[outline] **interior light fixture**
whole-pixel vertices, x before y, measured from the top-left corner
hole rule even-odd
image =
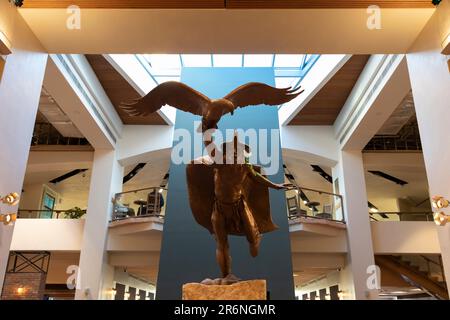
[[[340,301],[341,300],[344,298],[344,292],[341,290],[339,290],[337,294]]]
[[[125,300],[129,300],[130,296],[130,293],[129,292],[125,292],[124,297]]]
[[[162,192],[163,194],[163,188],[160,188],[158,192],[161,194]]]
[[[2,202],[10,206],[14,206],[17,205],[20,199],[19,194],[15,192],[13,192],[8,194],[2,198],[1,199]]]
[[[441,196],[433,196],[432,199],[432,205],[435,209],[439,209],[446,208],[449,206],[449,201],[443,197]]]
[[[17,217],[17,214],[15,213],[10,213],[8,214],[1,214],[0,217],[0,222],[3,222],[4,225],[8,225],[16,221]]]
[[[25,288],[22,286],[21,286],[17,288],[17,294],[22,295],[25,293]]]
[[[447,215],[443,212],[436,212],[433,217],[436,224],[436,225],[441,226],[445,226],[450,220],[450,216]]]

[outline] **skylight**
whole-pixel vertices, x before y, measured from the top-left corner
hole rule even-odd
[[[245,54],[244,57],[244,67],[272,67],[273,65],[274,54]]]
[[[212,58],[210,54],[182,54],[181,57],[183,66],[186,67],[212,67]]]
[[[213,66],[216,67],[242,67],[243,61],[243,55],[241,54],[214,54],[213,57]]]
[[[305,55],[284,54],[278,54],[276,55],[275,56],[274,67],[290,67],[299,68],[302,66],[303,60]]]

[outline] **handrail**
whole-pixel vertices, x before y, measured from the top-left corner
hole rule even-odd
[[[60,214],[63,213],[72,213],[75,211],[71,209],[63,210],[55,210],[35,209],[19,209],[18,212],[18,218],[21,219],[32,219],[34,218],[41,219],[41,213],[45,212],[46,213],[51,213],[51,217],[47,218],[50,219],[60,219]],[[26,213],[38,213],[38,217],[24,217],[23,214]],[[86,210],[80,210],[85,213],[86,213]],[[56,218],[53,217],[53,214],[56,214]],[[71,219],[66,216],[63,218]]]
[[[167,190],[167,188],[165,187],[159,186],[155,186],[153,187],[149,187],[143,188],[132,190],[121,192],[115,194],[116,196],[119,195],[131,193],[136,193],[140,191],[155,189],[163,190]]]
[[[384,220],[380,220],[373,218],[373,215],[379,215],[383,217],[383,218],[387,218],[382,216],[396,215],[400,217],[399,218],[404,215],[405,216],[424,216],[426,219],[426,221],[433,221],[433,212],[429,211],[415,211],[417,212],[412,211],[408,211],[390,212],[385,212],[381,211],[375,212],[370,212],[370,211],[368,212],[371,218],[376,221],[386,221]]]
[[[164,186],[152,186],[154,187],[149,187],[126,191],[115,194],[113,200],[113,211],[111,217],[111,221],[123,220],[130,218],[138,218],[153,217],[164,218],[164,197],[161,195],[163,191],[168,189]],[[137,206],[130,206],[130,203],[126,204],[121,201],[122,196],[134,198],[129,200]],[[134,195],[147,190],[146,200],[139,198],[141,195]],[[154,194],[154,202],[148,202],[149,196]],[[151,210],[150,214],[148,210]]]
[[[288,215],[289,219],[300,217],[312,218],[345,223],[343,196],[341,195],[326,191],[320,190],[299,186],[294,183],[292,187],[286,189],[286,192],[291,191],[297,191],[297,199],[295,202],[295,206],[290,206],[288,202]],[[332,207],[332,212],[319,213],[315,206],[311,206],[314,201],[308,203],[308,195],[304,192],[310,192],[315,193],[319,195],[325,195],[329,197],[333,197],[330,203]],[[311,209],[313,208],[315,212],[322,216],[310,215],[304,212],[301,208],[302,204]],[[341,208],[342,219],[335,219],[337,211],[334,210],[338,208]],[[339,203],[339,207],[337,207],[337,203]],[[291,211],[295,211],[294,215]],[[336,196],[338,199],[337,201],[335,198]],[[302,200],[304,201],[297,201]]]
[[[297,189],[310,191],[319,193],[320,194],[325,194],[334,196],[338,196],[338,197],[342,198],[342,195],[338,194],[331,193],[326,191],[318,190],[301,186],[295,186],[295,187],[287,189],[288,190],[295,190]]]

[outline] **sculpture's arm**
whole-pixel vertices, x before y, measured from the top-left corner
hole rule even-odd
[[[266,178],[255,170],[254,169],[252,165],[248,164],[247,166],[250,178],[256,182],[265,186],[269,188],[278,189],[283,189],[289,187],[289,185],[281,184],[277,184],[272,182],[268,179]]]
[[[215,159],[214,158],[216,154],[217,147],[214,142],[213,139],[212,135],[214,131],[215,130],[208,130],[204,132],[202,136],[203,138],[203,142],[208,153],[211,159]]]

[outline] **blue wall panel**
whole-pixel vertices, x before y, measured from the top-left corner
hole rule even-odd
[[[196,223],[189,207],[184,163],[179,165],[172,163],[170,169],[169,187],[157,285],[157,299],[180,299],[182,285],[191,282],[199,282],[206,278],[215,278],[220,276],[220,271],[215,258],[215,241],[208,231]],[[258,257],[252,258],[249,253],[248,244],[245,237],[230,236],[230,245],[232,260],[232,270],[235,275],[243,279],[266,279],[271,299],[294,299],[291,254],[284,191],[270,190],[270,198],[273,221],[281,228],[276,231],[263,235]],[[181,81],[212,98],[221,98],[238,86],[251,81],[262,82],[274,86],[273,68],[183,68]],[[238,109],[234,116],[226,115],[219,124],[220,130],[229,128],[254,129],[279,129],[277,107],[252,106]],[[193,121],[199,121],[200,117],[178,110],[175,129],[188,129],[192,134],[194,130]],[[279,166],[277,173],[268,177],[273,181],[279,183],[284,181],[281,153],[281,146],[276,150],[269,150],[278,156]]]

